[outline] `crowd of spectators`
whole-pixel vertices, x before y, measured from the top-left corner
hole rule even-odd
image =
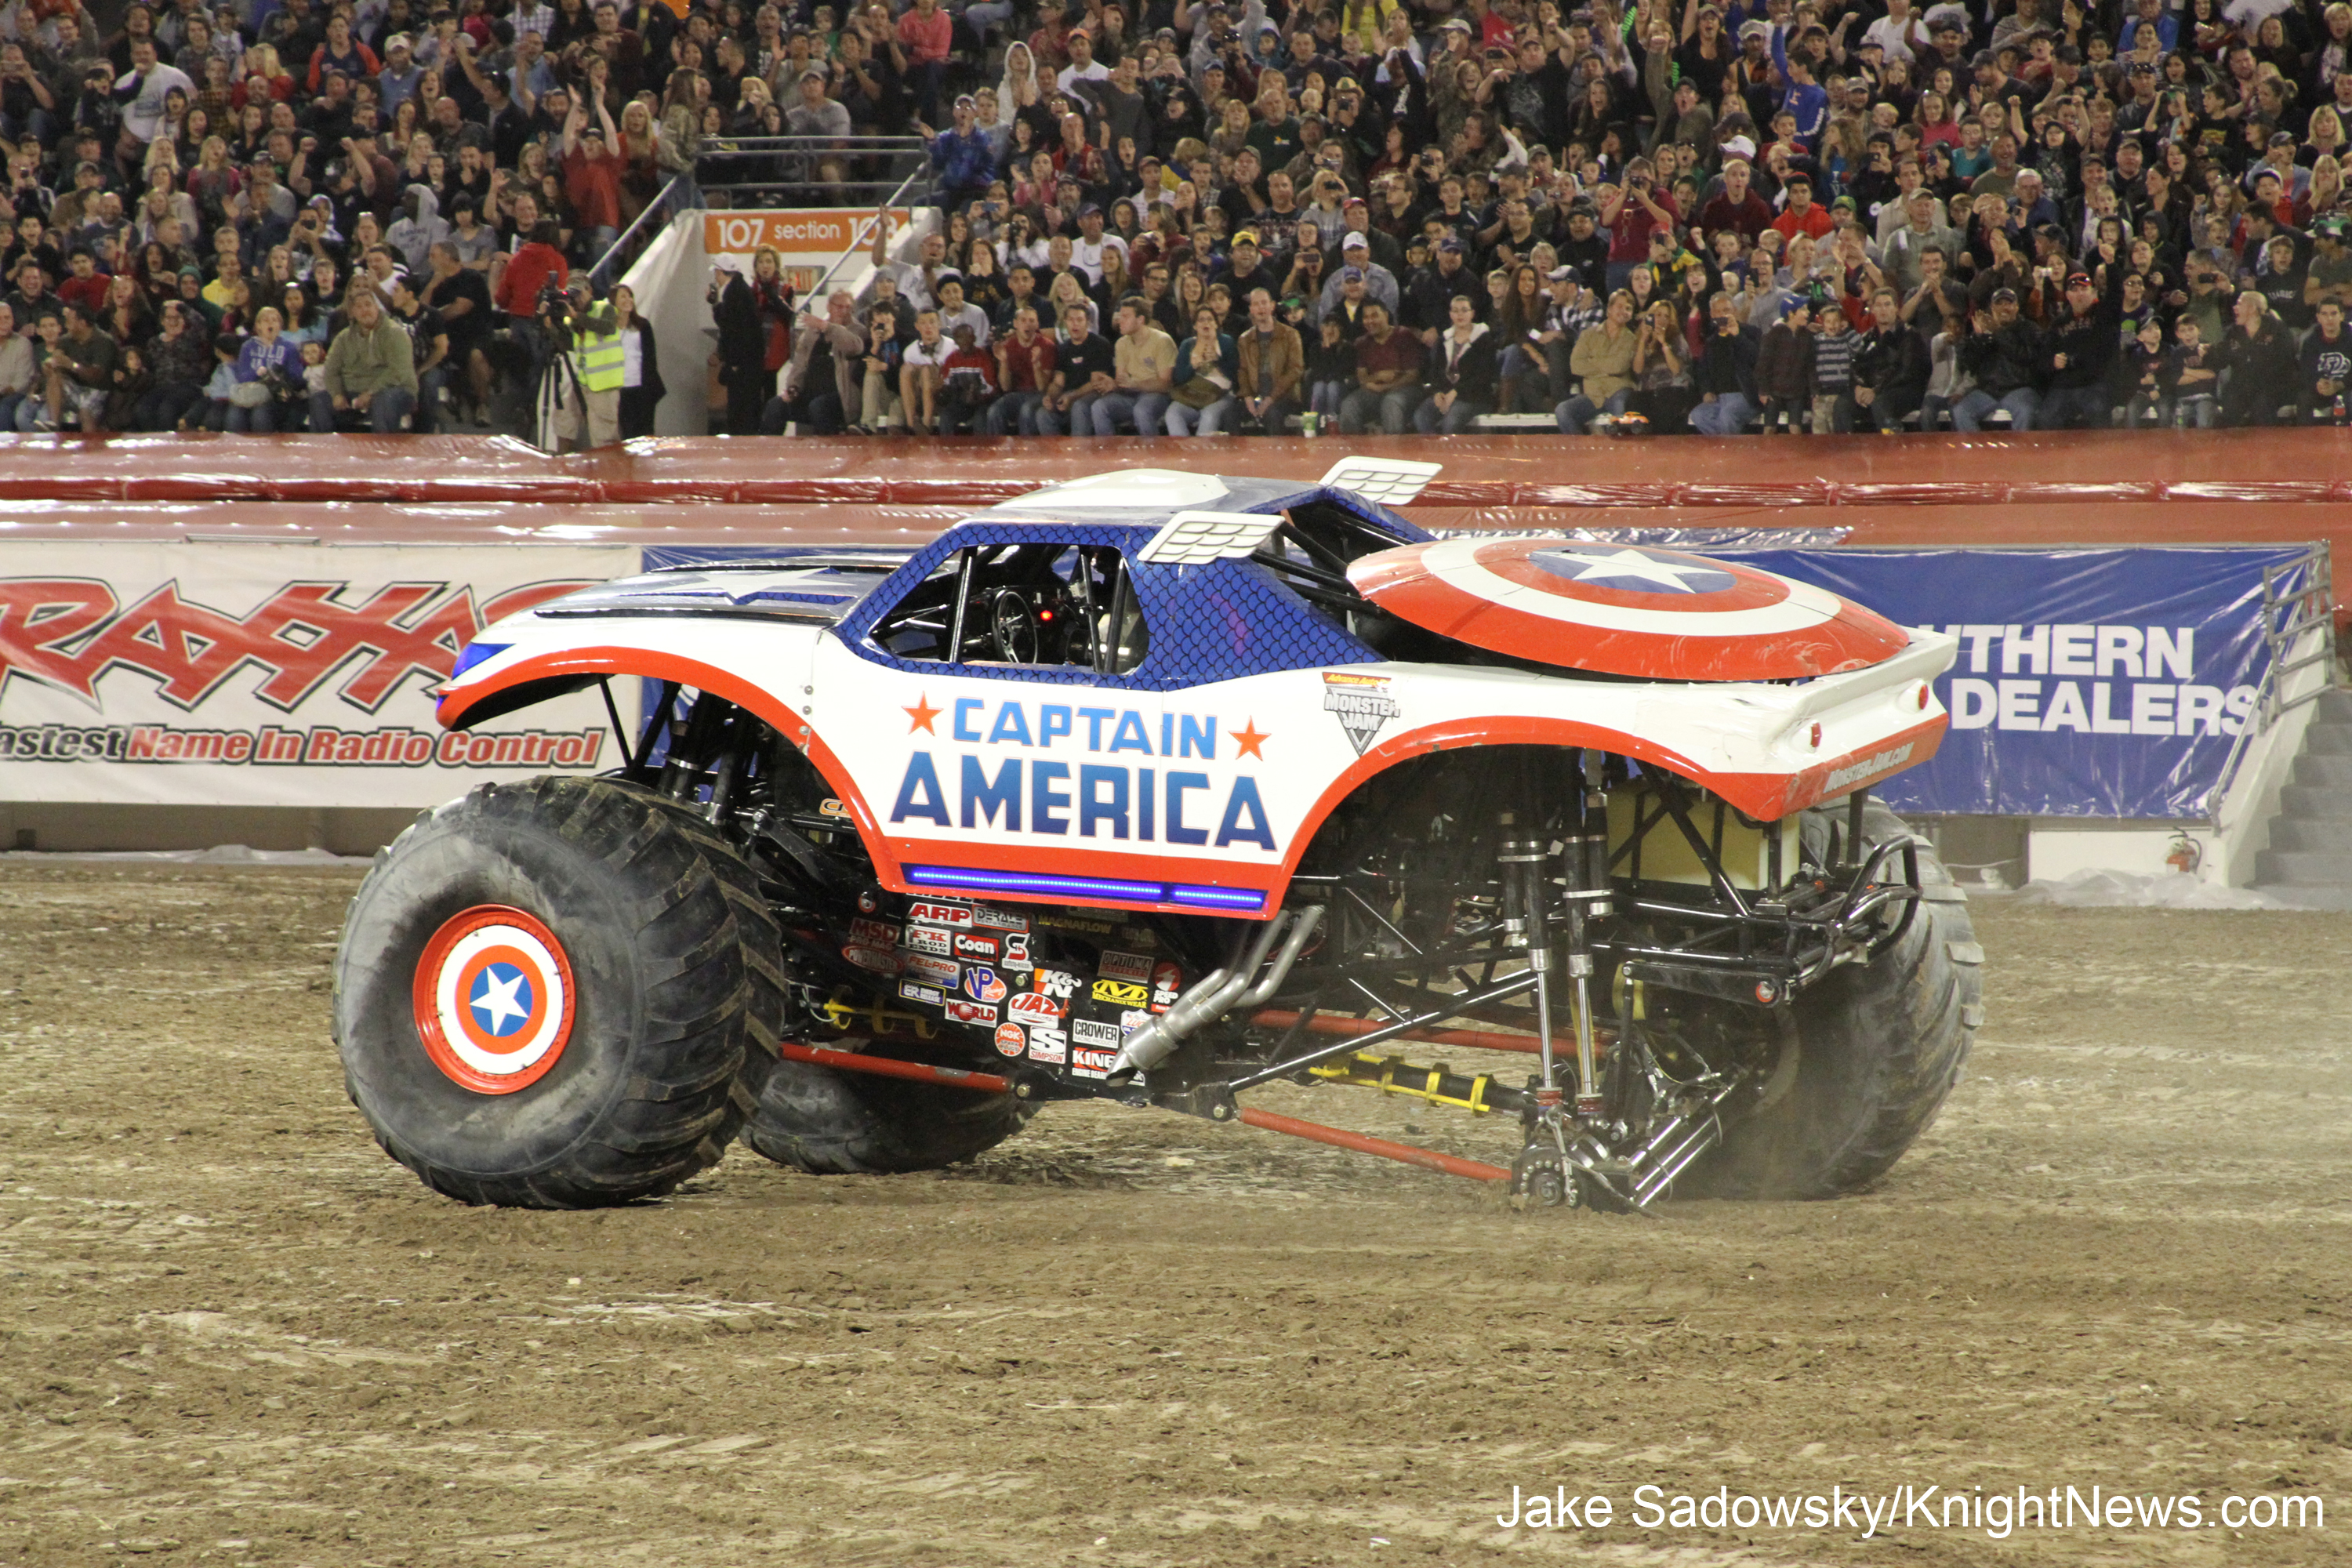
[[[1489,413],[1547,415],[1559,431],[1763,432],[2238,425],[2344,420],[2352,353],[2346,164],[2352,152],[2352,5],[2318,0],[970,0],[752,10],[749,41],[731,51],[719,10],[721,75],[749,60],[735,92],[814,150],[849,134],[913,126],[928,138],[937,228],[908,254],[876,243],[877,277],[861,293],[796,300],[772,255],[714,282],[729,430],[1200,435],[1309,428],[1454,433]],[[819,178],[853,177],[845,152]]]
[[[624,289],[599,301],[581,273],[674,175],[691,179],[703,102],[725,78],[706,41],[737,9],[683,17],[657,0],[623,5],[609,0],[249,0],[89,5],[82,0],[11,0],[0,8],[0,429],[428,431],[490,424],[494,387],[530,389],[560,350],[572,355],[573,403],[649,432],[659,381],[650,332]]]

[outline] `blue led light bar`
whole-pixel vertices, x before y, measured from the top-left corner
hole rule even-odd
[[[908,880],[917,885],[978,889],[997,891],[1106,900],[1150,904],[1171,903],[1197,909],[1257,911],[1265,906],[1265,893],[1255,890],[941,866],[911,866],[905,868]]]

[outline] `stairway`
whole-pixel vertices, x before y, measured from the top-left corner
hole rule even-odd
[[[2352,691],[2330,690],[2319,698],[2287,784],[2282,787],[2280,814],[2271,823],[2270,846],[2257,856],[2255,886],[2259,890],[2301,907],[2352,910]]]

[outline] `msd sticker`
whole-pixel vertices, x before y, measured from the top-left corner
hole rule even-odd
[[[900,931],[897,923],[860,917],[852,920],[849,937],[853,942],[867,946],[894,947],[898,944]]]
[[[952,987],[961,973],[961,966],[954,962],[909,953],[902,958],[903,970],[938,985]]]
[[[1103,979],[1134,983],[1148,983],[1151,977],[1153,963],[1149,956],[1114,951],[1104,951],[1098,965],[1098,973]]]
[[[1028,1031],[1028,1056],[1032,1059],[1057,1066],[1066,1065],[1068,1058],[1068,1044],[1066,1035],[1058,1029],[1033,1026]]]
[[[961,929],[970,929],[974,921],[973,909],[966,904],[918,900],[909,905],[907,918],[910,922]]]
[[[947,1017],[955,1022],[977,1025],[996,1025],[999,1020],[999,1008],[994,1005],[967,1000],[961,997],[946,999],[944,1008]]]
[[[947,930],[911,926],[905,928],[902,938],[903,945],[909,951],[943,958],[950,956],[953,951],[953,939]]]
[[[1009,989],[992,969],[982,966],[971,966],[964,972],[962,982],[965,992],[978,1001],[993,1004],[1003,1001]]]
[[[1022,1055],[1025,1045],[1024,1031],[1017,1026],[1008,1023],[998,1026],[993,1034],[994,1047],[1000,1055],[1008,1058],[1017,1058]]]

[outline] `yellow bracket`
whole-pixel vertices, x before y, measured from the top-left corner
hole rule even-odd
[[[887,1035],[898,1026],[912,1026],[918,1038],[928,1040],[935,1037],[933,1021],[922,1016],[889,1010],[879,995],[862,1006],[844,1000],[848,994],[845,989],[837,992],[817,1009],[829,1026],[848,1034],[862,1027],[874,1035]]]
[[[1426,1068],[1394,1058],[1377,1058],[1359,1052],[1349,1058],[1308,1068],[1314,1078],[1350,1086],[1376,1089],[1384,1093],[1401,1095],[1471,1110],[1475,1113],[1489,1113],[1496,1109],[1484,1101],[1494,1081],[1490,1074],[1468,1079],[1466,1092],[1459,1088],[1465,1080],[1452,1073],[1444,1064]]]

